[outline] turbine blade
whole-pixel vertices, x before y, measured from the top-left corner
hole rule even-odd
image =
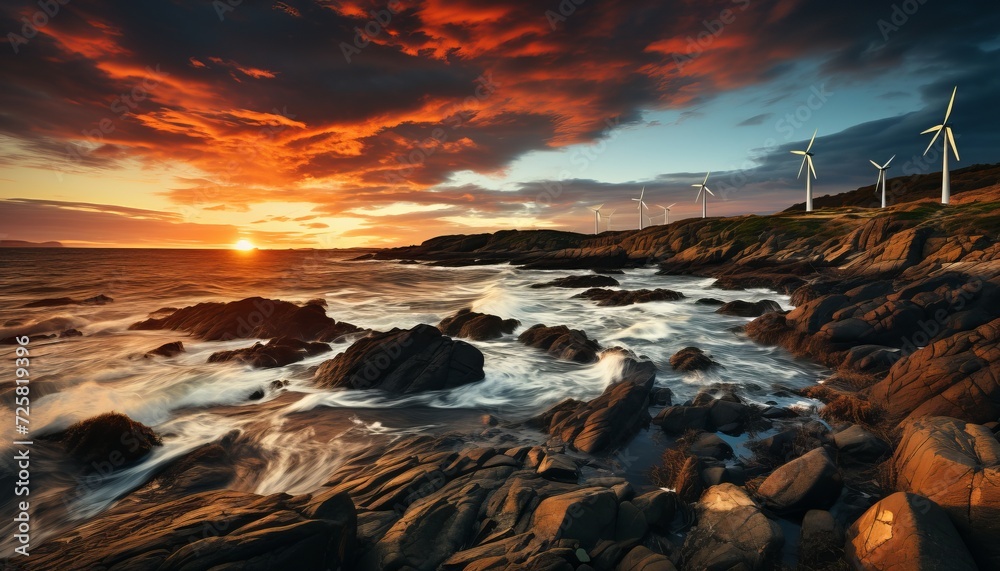
[[[639,199],[641,201],[643,199],[644,195],[644,187],[643,185]]]
[[[876,168],[881,170],[882,167],[875,162],[876,161],[870,160],[871,164],[873,164]]]
[[[695,202],[697,203],[701,197],[703,190],[704,192],[705,187],[700,185],[699,186],[699,191],[696,196]]]
[[[669,209],[676,205],[678,203],[674,203],[670,205],[667,208]]]
[[[958,154],[957,146],[953,132],[950,127],[946,129],[946,134],[945,136],[946,140],[950,145],[955,155],[956,159],[960,161],[959,152]]]
[[[801,176],[802,172],[808,159],[808,155],[803,155],[803,160],[800,166],[800,169],[797,176],[797,179],[802,177]]]
[[[937,139],[940,135],[942,131],[942,129],[938,129],[924,153],[925,156],[933,146]]]
[[[814,179],[818,179],[815,168],[814,167],[814,163],[811,156],[807,156],[809,168],[811,171]]]
[[[814,130],[814,134],[811,139],[809,144],[807,147],[806,152],[808,153],[811,149],[815,141],[816,137],[818,133],[818,129]]]
[[[889,168],[889,166],[891,163],[896,157],[896,155],[893,155],[882,168],[884,169]]]
[[[692,184],[691,187],[699,188],[704,185],[698,184]]]
[[[707,184],[707,180],[708,180],[711,173],[710,174],[710,170],[706,175],[706,176],[702,184],[703,185]]]
[[[944,123],[947,124],[949,118],[952,112],[957,92],[957,86],[955,86],[945,116]]]
[[[807,154],[806,151],[798,151],[792,150],[794,151],[789,151],[793,154],[803,156]]]
[[[642,202],[642,207],[644,207],[648,212],[649,208],[648,205],[646,203]]]
[[[939,131],[944,128],[944,125],[940,125],[933,127],[922,132],[920,133],[923,134],[928,134],[932,132]]]
[[[705,189],[706,191],[707,192],[713,196],[716,196],[711,190],[706,187]]]

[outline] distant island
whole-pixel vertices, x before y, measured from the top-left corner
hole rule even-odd
[[[61,248],[65,246],[59,242],[55,241],[39,242],[40,243],[17,240],[0,240],[0,248]]]

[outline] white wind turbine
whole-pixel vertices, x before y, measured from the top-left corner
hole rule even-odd
[[[943,153],[942,190],[942,204],[949,204],[950,200],[950,183],[949,160],[948,148],[950,146],[955,155],[956,159],[960,161],[954,134],[948,121],[952,112],[957,92],[957,87],[956,85],[949,103],[943,123],[924,131],[920,134],[936,133],[925,151],[924,155],[926,155],[934,144],[943,131],[944,134]]]
[[[804,156],[797,179],[801,177],[803,169],[808,165],[808,169],[806,172],[806,212],[813,212],[812,178],[818,178],[814,166],[812,158],[815,155],[811,152],[818,130],[816,130],[805,151],[791,151],[792,154]]]
[[[600,212],[601,208],[603,208],[604,204],[601,205],[589,207],[590,210],[594,211],[595,215],[595,235],[600,234],[599,228],[599,224],[601,215]]]
[[[606,216],[607,222],[607,230],[611,232],[612,226],[612,222],[613,216],[616,211],[616,209],[612,209]]]
[[[696,203],[700,198],[702,202],[702,217],[707,219],[707,195],[710,194],[715,197],[713,192],[708,189],[706,185],[711,172],[708,172],[702,184],[694,184],[690,186],[699,188],[699,191],[695,201]]]
[[[639,217],[639,230],[643,230],[643,214],[642,209],[644,208],[649,209],[645,202],[643,201],[644,195],[644,187],[643,187],[639,198],[634,198],[630,200],[638,202],[637,206]]]
[[[881,166],[873,160],[869,160],[879,171],[878,179],[876,183],[875,193],[878,193],[880,183],[881,185],[882,195],[881,208],[885,208],[887,206],[886,185],[886,171],[892,167],[889,166],[896,156],[891,157],[885,164]]]
[[[664,220],[663,224],[668,226],[669,222],[669,213],[672,207],[676,205],[676,202],[670,205],[665,207],[664,206],[656,205],[657,208],[662,208],[664,212]]]

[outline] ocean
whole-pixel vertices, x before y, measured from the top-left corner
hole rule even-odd
[[[451,268],[383,261],[347,261],[357,252],[91,249],[10,249],[0,251],[0,337],[78,330],[84,335],[31,342],[31,435],[38,438],[104,412],[119,411],[163,434],[163,445],[140,463],[90,484],[60,474],[56,463],[34,467],[40,497],[39,526],[47,536],[102,511],[130,490],[145,483],[159,468],[199,446],[235,431],[256,451],[254,468],[243,471],[237,487],[260,494],[309,492],[319,487],[355,452],[404,435],[479,430],[487,413],[509,422],[520,422],[565,399],[594,399],[620,372],[618,360],[609,358],[591,366],[562,362],[517,342],[517,333],[537,323],[582,329],[604,347],[622,346],[652,360],[658,367],[657,386],[671,388],[675,403],[690,399],[705,385],[731,382],[749,401],[803,407],[816,404],[786,390],[812,385],[829,373],[824,368],[793,357],[783,349],[760,346],[732,331],[750,319],[717,315],[714,307],[694,303],[706,296],[726,301],[771,299],[790,309],[789,297],[765,290],[731,291],[712,289],[713,278],[656,275],[655,269],[633,269],[617,276],[621,289],[666,288],[684,293],[685,300],[599,308],[594,302],[573,297],[580,289],[532,289],[530,285],[587,271],[527,271],[504,265]],[[322,297],[332,318],[375,330],[436,323],[465,307],[522,322],[516,333],[494,341],[471,341],[485,354],[485,380],[448,391],[394,397],[373,391],[319,389],[310,380],[316,366],[346,349],[350,342],[333,343],[333,351],[279,369],[255,369],[240,363],[207,363],[209,354],[252,345],[255,340],[203,342],[176,331],[129,331],[130,325],[165,307],[178,308],[205,301],[233,301],[254,296],[301,302]],[[724,366],[707,373],[677,373],[669,366],[670,355],[687,346],[699,346]],[[109,304],[24,308],[27,303],[47,298],[86,298],[102,294],[114,299]],[[144,359],[142,354],[163,344],[180,340],[187,350],[176,357]],[[14,346],[4,345],[0,353],[13,371]],[[13,383],[6,371],[2,387],[6,405]],[[251,401],[250,394],[265,388],[265,398]],[[270,387],[274,380],[289,381],[284,390]]]

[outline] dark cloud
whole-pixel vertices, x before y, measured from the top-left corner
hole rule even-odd
[[[772,113],[762,113],[749,118],[737,124],[738,127],[751,126],[761,125],[766,121],[775,115]]]

